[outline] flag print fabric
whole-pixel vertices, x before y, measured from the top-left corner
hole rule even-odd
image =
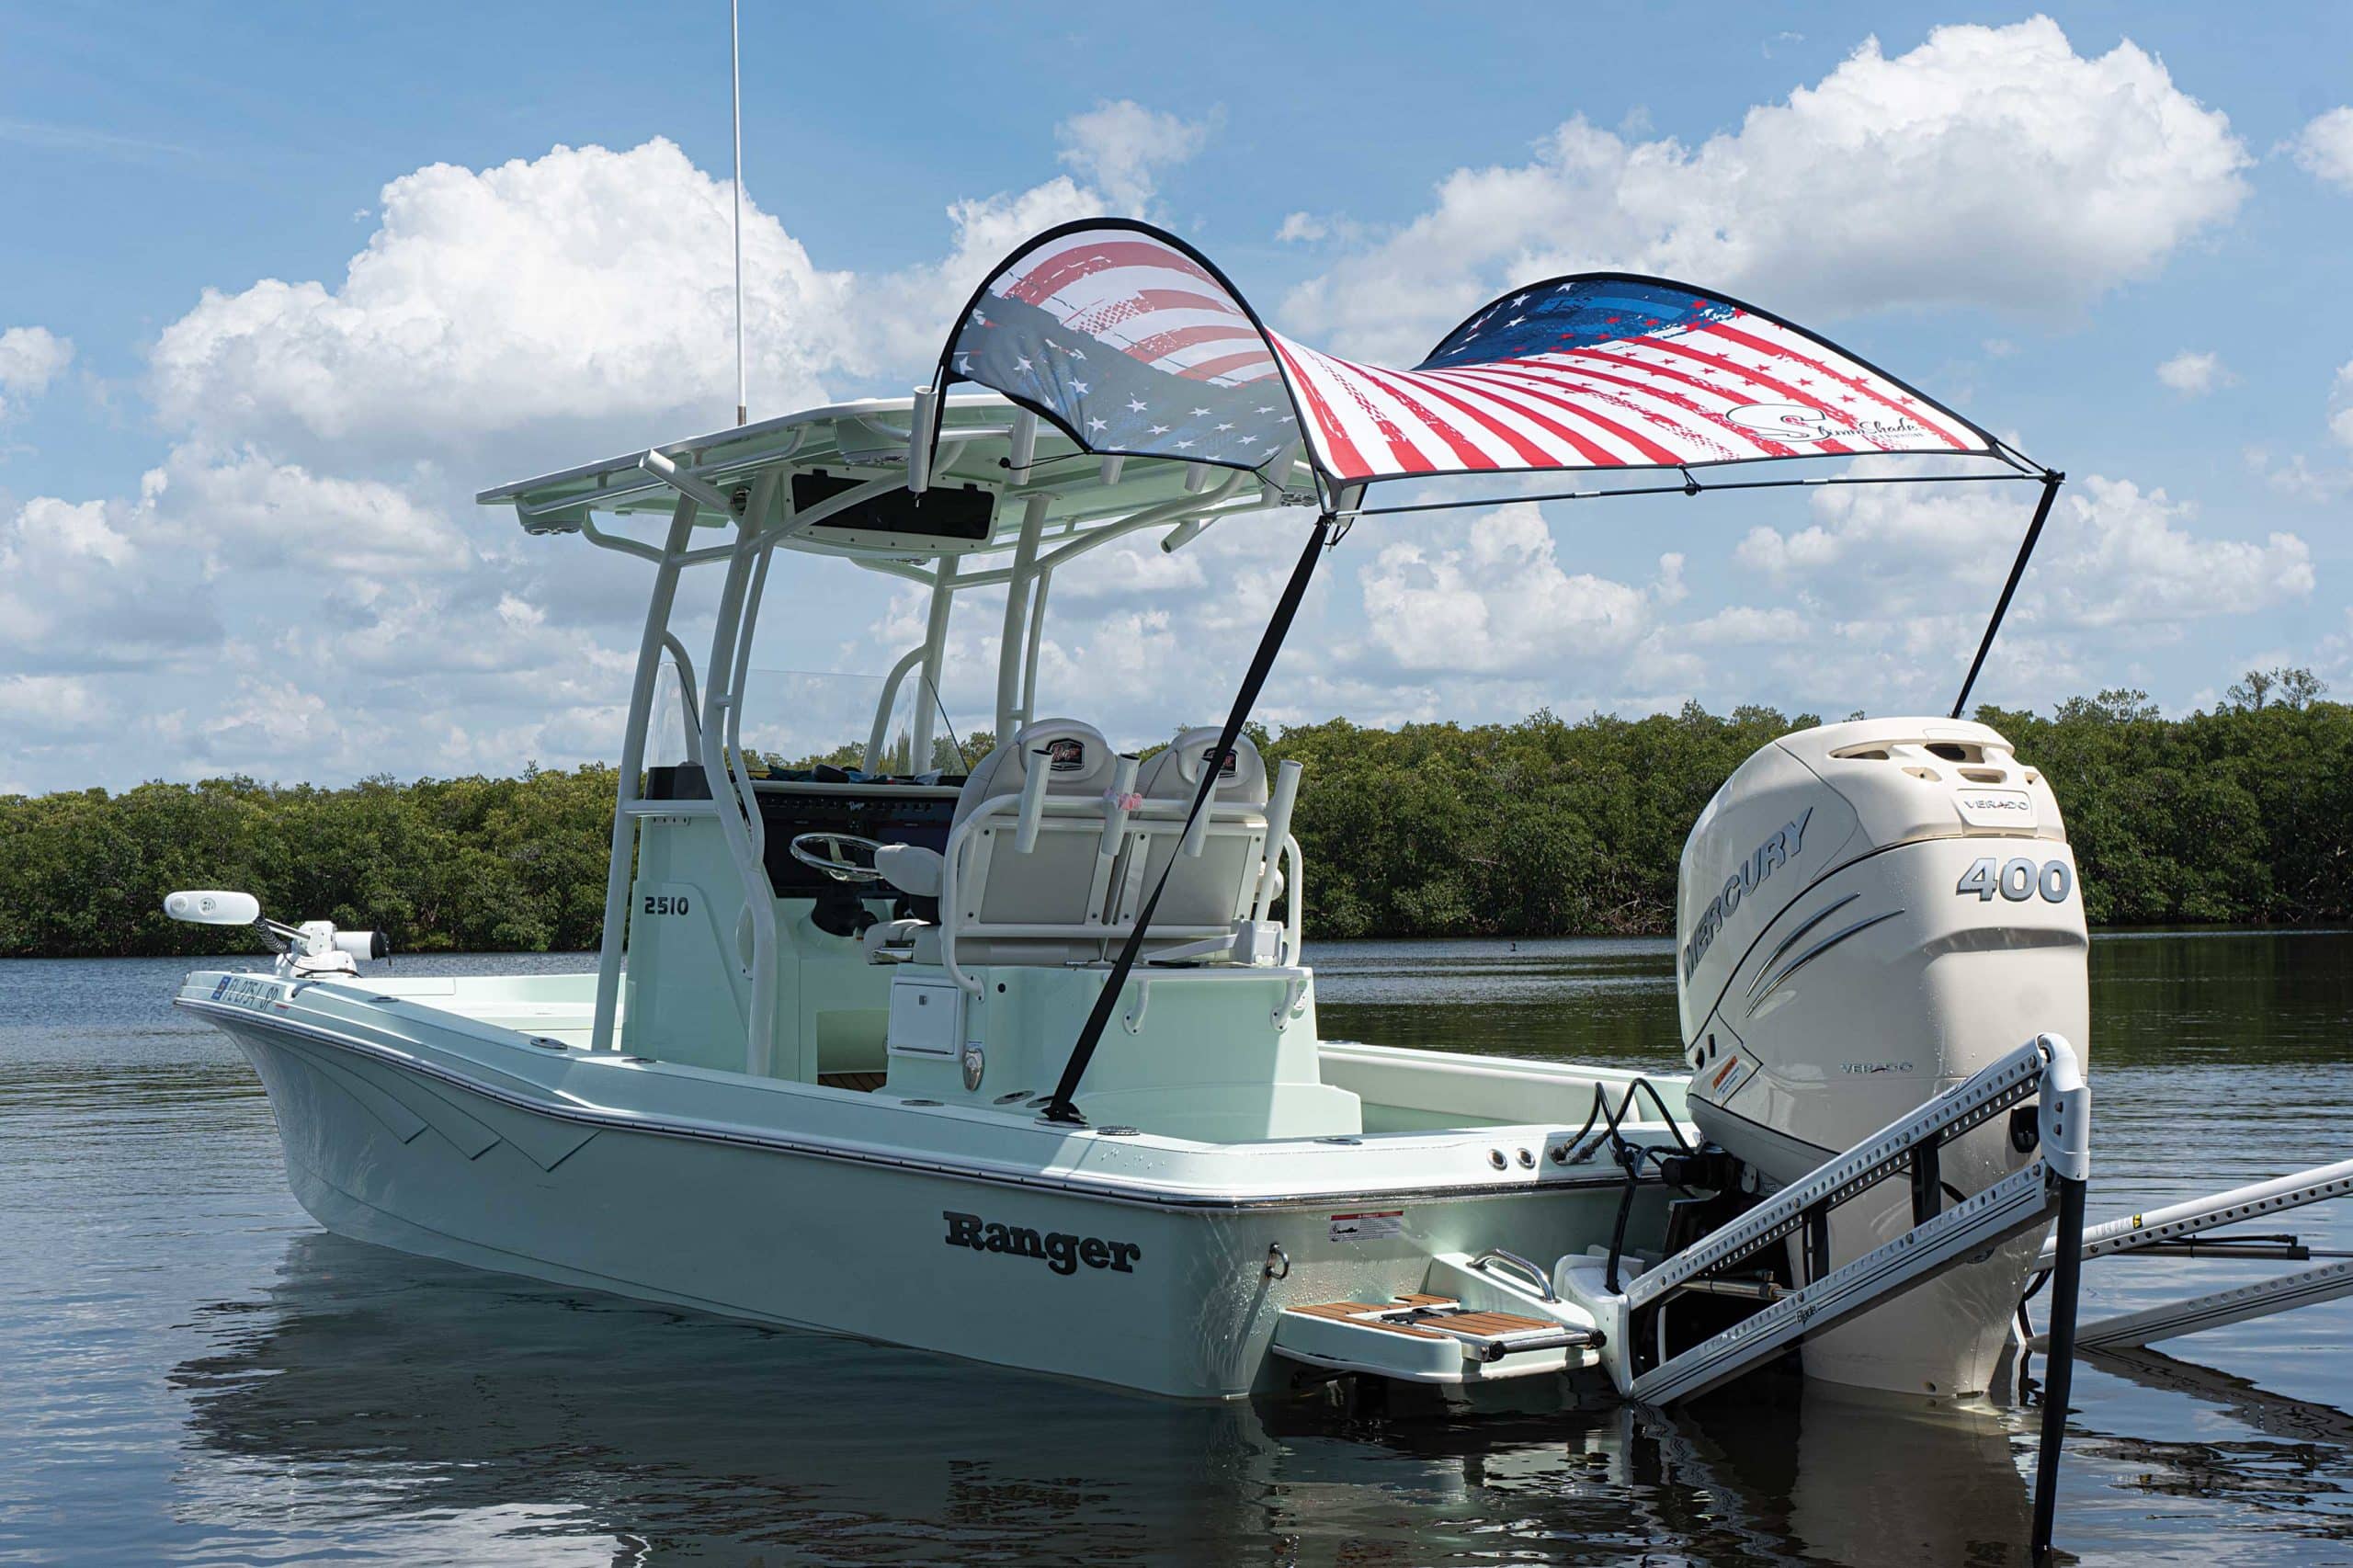
[[[1098,219],[1050,231],[1019,247],[974,295],[943,354],[937,385],[966,381],[993,388],[1055,423],[1089,450],[1261,470],[1279,456],[1302,456],[1338,483],[1472,472],[1685,467],[1798,457],[1900,453],[1989,454],[1994,440],[1969,421],[1813,335],[1756,308],[1673,280],[1621,274],[1583,274],[1529,285],[1497,299],[1454,329],[1415,368],[1393,370],[1326,355],[1267,329],[1217,268],[1182,242],[1140,222]]]

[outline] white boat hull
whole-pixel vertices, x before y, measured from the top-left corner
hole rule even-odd
[[[1501,1246],[1547,1258],[1608,1237],[1620,1192],[1613,1171],[1457,1193],[1235,1193],[1081,1191],[1068,1171],[950,1170],[905,1148],[797,1147],[752,1125],[682,1122],[558,1095],[546,1111],[525,1108],[551,1066],[576,1074],[587,1053],[496,1042],[481,1028],[460,1036],[470,1067],[417,1037],[426,1008],[402,1007],[404,1047],[295,1017],[335,988],[313,987],[291,1006],[229,1007],[189,998],[241,1047],[268,1091],[296,1198],[326,1228],[352,1238],[479,1267],[775,1324],[841,1334],[1180,1398],[1231,1399],[1287,1383],[1294,1369],[1267,1353],[1279,1313],[1289,1304],[1421,1290],[1433,1254]],[[1335,1216],[1372,1204],[1405,1216],[1395,1234],[1336,1238]],[[1439,1140],[1417,1134],[1392,1140],[1400,1163],[1462,1166]],[[870,1108],[835,1103],[880,1097],[779,1085],[816,1117]],[[1660,1195],[1651,1188],[1637,1206],[1637,1230],[1656,1224]],[[1282,1278],[1267,1278],[1273,1247],[1289,1261]]]

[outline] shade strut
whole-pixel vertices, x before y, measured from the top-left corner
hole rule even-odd
[[[1216,744],[1201,769],[1201,778],[1178,838],[1180,842],[1209,802],[1221,778],[1222,758],[1233,748],[1292,623],[1320,555],[1332,538],[1333,517],[1320,515],[1247,668]],[[1048,1122],[1082,1126],[1085,1120],[1075,1107],[1075,1094],[1141,953],[1160,899],[1178,858],[1172,857],[1143,903],[1091,1010],[1041,1118]],[[1270,858],[1280,855],[1280,846],[1269,843],[1265,851]]]

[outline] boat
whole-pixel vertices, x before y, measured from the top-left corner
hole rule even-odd
[[[484,490],[534,537],[577,539],[651,568],[620,767],[601,949],[593,973],[408,979],[381,971],[381,936],[275,922],[235,892],[174,893],[176,916],[258,928],[282,952],[268,971],[199,970],[176,997],[236,1041],[268,1090],[298,1199],[331,1232],[460,1264],[1183,1400],[1233,1400],[1348,1378],[1475,1391],[1531,1378],[1648,1405],[1684,1402],[1795,1353],[1817,1381],[1943,1400],[1983,1392],[2030,1330],[2021,1302],[2048,1290],[2049,1387],[2063,1417],[2080,1263],[2347,1191],[2353,1169],[2306,1172],[2265,1195],[2223,1194],[2120,1238],[2084,1231],[2090,1133],[2086,917],[2060,804],[2032,758],[1961,713],[2063,478],[1911,386],[1769,311],[1675,280],[1607,272],[1541,280],[1497,298],[1404,371],[1339,359],[1272,332],[1206,256],[1151,225],[1107,218],[1053,229],[1017,247],[957,312],[931,381],[904,397],[840,402]],[[1677,1081],[1608,1067],[1324,1038],[1292,811],[1313,779],[1255,745],[1245,725],[1318,562],[1354,528],[1401,513],[1470,517],[1500,496],[1572,501],[1859,483],[2030,484],[2034,516],[1950,713],[1832,723],[1774,739],[1731,775],[1695,823],[1679,868],[1676,966],[1686,1073]],[[1135,749],[1059,707],[1040,664],[1050,588],[1108,543],[1142,536],[1175,552],[1210,530],[1277,530],[1302,549],[1226,714],[1170,713],[1170,744]],[[790,755],[745,744],[753,636],[768,597],[807,605],[866,573],[924,596],[926,625],[837,747]],[[979,589],[1001,600],[986,755],[964,755],[944,706],[953,614]],[[715,631],[698,661],[672,624],[684,574],[717,577]],[[2353,1290],[2333,1273],[2282,1298]]]

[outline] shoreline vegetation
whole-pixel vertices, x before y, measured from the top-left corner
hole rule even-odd
[[[174,887],[239,887],[277,916],[386,929],[397,952],[587,950],[598,943],[615,774],[609,766],[528,770],[517,778],[366,781],[333,789],[231,778],[0,798],[0,957],[197,956],[220,950],[221,934],[167,921],[159,903]],[[1270,762],[1297,757],[1306,768],[1293,828],[1305,854],[1307,928],[1316,937],[1653,935],[1671,930],[1678,857],[1692,821],[1733,768],[1773,737],[1819,722],[1752,706],[1717,716],[1689,703],[1678,714],[1565,722],[1544,710],[1517,723],[1367,729],[1339,719],[1257,736]],[[2165,720],[2141,691],[2111,690],[2062,703],[2049,717],[1982,706],[1975,716],[2003,733],[2058,793],[2092,925],[2320,925],[2353,918],[2353,706],[2331,701],[2308,670],[2250,672],[2213,710]]]

